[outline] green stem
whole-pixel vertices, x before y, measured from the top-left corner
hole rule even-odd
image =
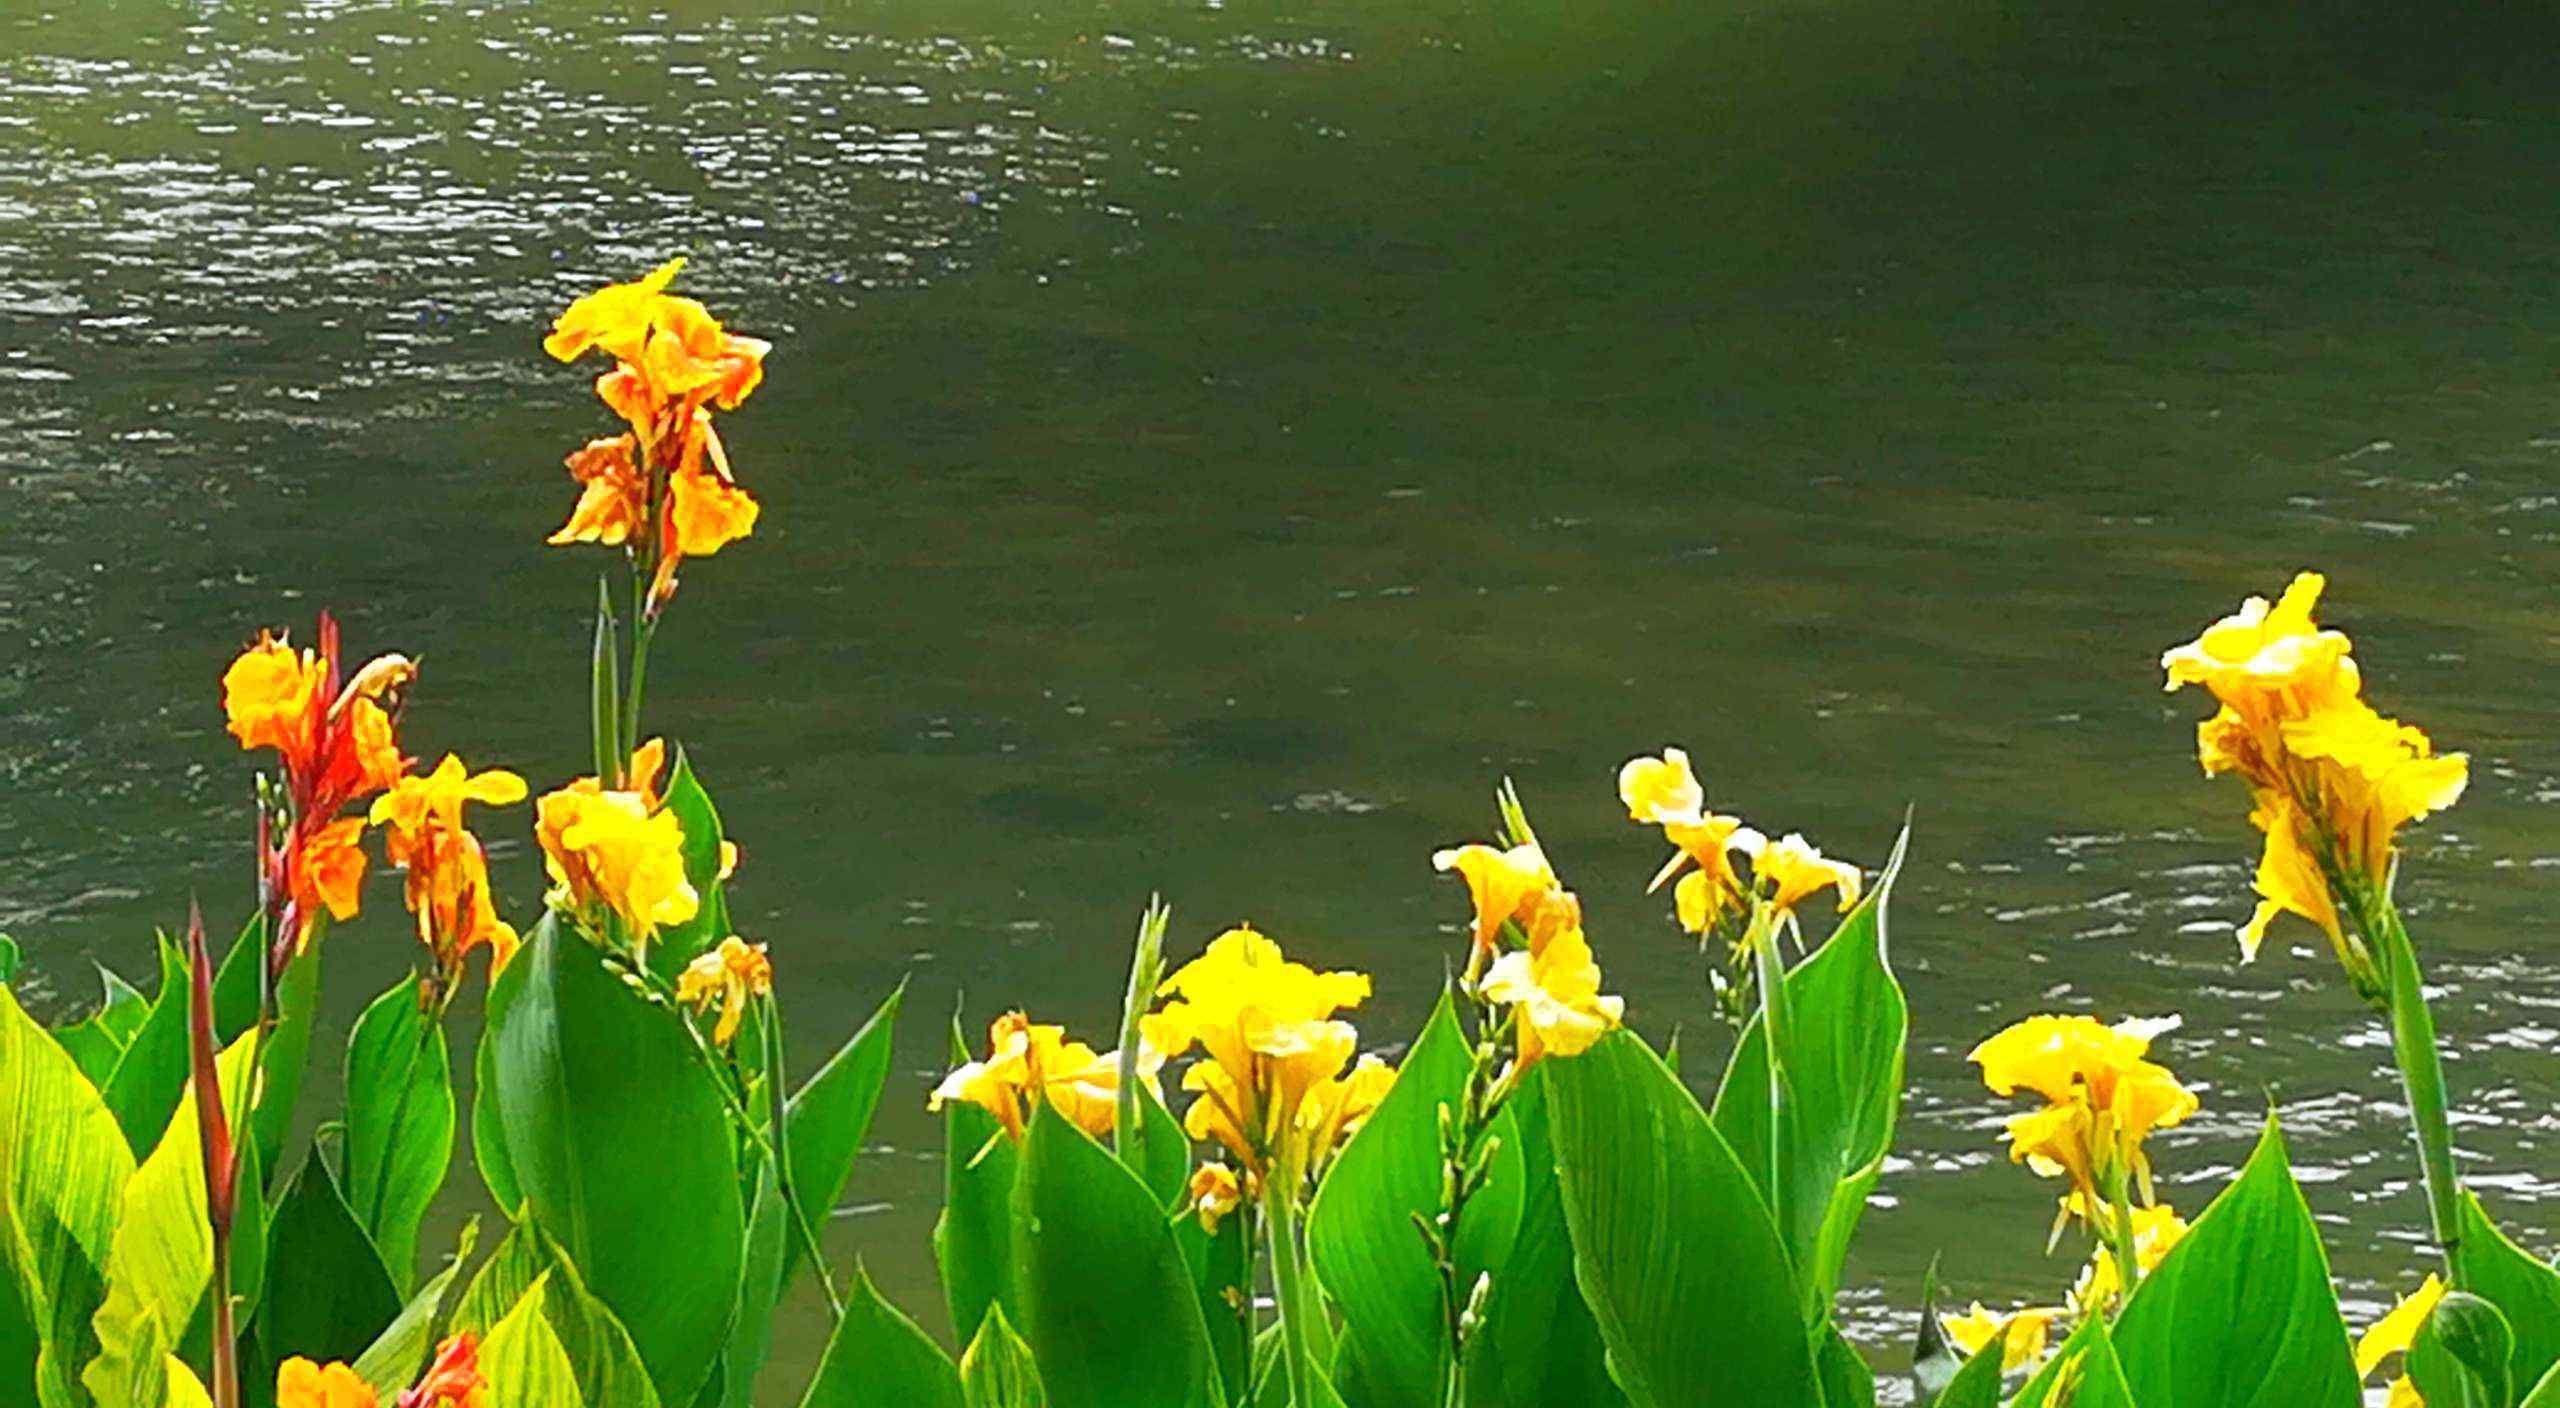
[[[629,684],[622,710],[622,756],[627,760],[638,748],[642,732],[641,712],[650,647],[658,624],[653,618],[642,618],[635,628]]]
[[[2119,1168],[2112,1177],[2107,1191],[2109,1204],[2104,1235],[2116,1265],[2118,1284],[2117,1304],[2120,1308],[2129,1298],[2141,1275],[2137,1254],[2129,1187],[2130,1174]]]
[[[1771,1167],[1766,1171],[1774,1222],[1784,1237],[1793,1227],[1793,1198],[1787,1173],[1787,1160],[1793,1145],[1797,1113],[1787,1061],[1792,1048],[1792,1015],[1783,962],[1777,947],[1776,922],[1764,912],[1755,916],[1745,941],[1753,953],[1761,995],[1764,1047],[1769,1075],[1771,1118]]]
[[[1138,928],[1120,1031],[1115,1114],[1115,1149],[1124,1165],[1143,1177],[1138,1074],[1142,1019],[1153,1002],[1162,972],[1162,945],[1171,914],[1158,898],[1152,898]]]
[[[1282,1360],[1293,1408],[1314,1408],[1311,1386],[1312,1366],[1307,1307],[1296,1206],[1295,1170],[1274,1164],[1272,1181],[1267,1187],[1272,1218],[1272,1248],[1277,1308],[1283,1339]]]
[[[2394,905],[2386,896],[2370,907],[2374,925],[2368,929],[2381,951],[2395,1058],[2408,1102],[2413,1133],[2418,1146],[2432,1229],[2444,1261],[2447,1283],[2457,1289],[2468,1289],[2467,1262],[2461,1240],[2460,1185],[2454,1154],[2441,1053],[2414,948]]]
[[[236,1314],[231,1293],[231,1240],[225,1228],[213,1238],[211,1378],[210,1395],[214,1408],[240,1408]]]

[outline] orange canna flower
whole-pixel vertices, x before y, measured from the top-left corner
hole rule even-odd
[[[491,975],[502,969],[518,947],[518,933],[495,914],[483,846],[463,825],[464,804],[510,805],[524,799],[527,787],[517,774],[495,770],[473,775],[457,756],[448,754],[429,776],[405,778],[374,803],[368,819],[386,829],[386,848],[392,861],[406,872],[404,900],[417,920],[419,938],[437,965],[437,977],[428,994],[431,1000],[452,992],[470,950],[486,945],[491,951]]]
[[[365,824],[362,818],[348,817],[333,820],[306,835],[286,857],[287,890],[298,912],[312,917],[324,911],[340,922],[354,917],[359,908],[359,891],[368,860],[359,843]]]
[[[440,1344],[435,1359],[417,1386],[400,1395],[395,1408],[488,1408],[490,1386],[478,1367],[479,1338],[471,1332],[464,1331],[449,1337]]]
[[[585,541],[617,547],[642,534],[647,515],[647,484],[635,460],[635,437],[628,434],[591,440],[563,461],[574,479],[584,487],[568,521],[546,541],[554,546]]]
[[[277,1408],[377,1408],[378,1400],[372,1388],[346,1364],[335,1362],[322,1366],[304,1357],[291,1357],[279,1367],[276,1394]]]

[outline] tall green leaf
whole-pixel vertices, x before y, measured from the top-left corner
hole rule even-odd
[[[114,971],[100,967],[103,990],[101,1004],[96,1011],[74,1023],[53,1030],[52,1035],[70,1052],[84,1075],[94,1085],[104,1086],[150,1012],[152,1003]]]
[[[2292,1178],[2281,1133],[2271,1116],[2256,1150],[2243,1170],[2129,1298],[2114,1328],[2114,1347],[2135,1400],[2168,1408],[2294,1408],[2355,1402],[2357,1380],[2323,1250],[2307,1206]]]
[[[1621,1030],[1578,1057],[1552,1059],[1546,1066],[1553,1134],[1566,1216],[1575,1243],[1577,1279],[1601,1333],[1619,1384],[1638,1408],[1741,1408],[1820,1403],[1814,1356],[1783,1245],[1749,1176],[1687,1089],[1636,1035]]]
[[[185,955],[164,933],[156,938],[160,977],[149,1013],[138,1027],[101,1092],[137,1156],[147,1154],[160,1137],[186,1083],[188,982]]]
[[[259,1309],[257,1341],[276,1362],[295,1354],[321,1362],[354,1360],[395,1320],[401,1309],[401,1298],[375,1248],[346,1205],[330,1171],[315,1151],[295,1174],[275,1212],[269,1229],[270,1289]]]
[[[481,1370],[490,1383],[490,1408],[584,1408],[588,1400],[583,1398],[565,1352],[545,1311],[546,1285],[538,1280],[488,1333],[481,1347]]]
[[[745,1221],[726,1106],[677,1015],[609,971],[602,956],[547,915],[509,969],[523,968],[523,985],[491,1031],[502,1142],[531,1214],[625,1326],[663,1401],[689,1405],[709,1379],[728,1333],[744,1254]]]
[[[450,1168],[456,1115],[448,1052],[443,1028],[420,1009],[418,978],[413,972],[369,1004],[350,1034],[346,1060],[345,1151],[348,1201],[359,1223],[377,1247],[396,1287],[405,1288],[413,1281],[419,1226]]]
[[[997,1305],[990,1312],[962,1356],[959,1367],[962,1392],[968,1408],[1046,1408],[1045,1390],[1029,1346],[1018,1336]]]
[[[845,1313],[832,1335],[818,1371],[801,1403],[801,1408],[966,1408],[959,1373],[947,1356],[916,1324],[883,1298],[864,1270],[858,1267],[846,1295]]]
[[[578,1269],[538,1227],[520,1224],[513,1229],[467,1285],[453,1310],[450,1329],[486,1334],[539,1284],[543,1289],[543,1313],[568,1359],[584,1400],[613,1408],[656,1408],[661,1400],[626,1329],[607,1306],[589,1290]]]
[[[527,965],[513,961],[492,975],[485,1004],[482,1027],[473,1049],[473,1096],[471,1116],[472,1159],[483,1185],[499,1208],[511,1220],[520,1215],[524,1197],[507,1150],[504,1118],[501,1112],[495,1033],[505,1027],[526,986]],[[537,936],[545,926],[556,925],[556,919],[547,913],[534,930]]]
[[[902,982],[848,1041],[787,1100],[786,1114],[794,1188],[812,1219],[822,1221],[841,1198],[879,1102],[890,1066],[894,1028],[905,990]],[[785,1286],[800,1264],[802,1254],[796,1239],[785,1238],[782,1265]]]
[[[1014,1198],[1015,1261],[1019,1267],[1023,1338],[1031,1345],[1053,1408],[1120,1408],[1139,1403],[1171,1408],[1217,1408],[1225,1399],[1188,1270],[1152,1194],[1124,1165],[1042,1102],[1025,1140]]]
[[[695,957],[730,933],[723,882],[720,876],[723,832],[718,813],[692,766],[688,752],[679,746],[674,755],[672,775],[661,792],[665,809],[677,817],[683,832],[683,857],[686,874],[700,901],[694,918],[664,929],[652,940],[648,957],[651,968],[671,979]]]
[[[1796,1106],[1791,1149],[1773,1150],[1766,1033],[1757,1017],[1744,1029],[1714,1103],[1714,1123],[1772,1207],[1789,1208],[1791,1225],[1779,1228],[1807,1299],[1808,1318],[1824,1316],[1836,1292],[1848,1247],[1891,1144],[1901,1100],[1908,1029],[1908,1005],[1890,966],[1886,918],[1891,889],[1908,846],[1906,828],[1875,887],[1839,925],[1822,948],[1795,968],[1785,980],[1792,1014],[1788,1060]],[[1772,1195],[1773,1182],[1783,1178],[1790,1194],[1782,1200]]]
[[[97,1351],[93,1318],[106,1297],[106,1270],[134,1161],[121,1129],[96,1090],[19,1005],[13,993],[0,986],[0,1260],[10,1270],[34,1345],[32,1397],[49,1408],[73,1403],[78,1374]]]
[[[932,1237],[948,1311],[956,1335],[971,1336],[993,1302],[1005,1303],[1010,1321],[1022,1324],[1022,1307],[1016,1290],[1012,1240],[1012,1197],[1020,1160],[1019,1151],[989,1111],[964,1101],[952,1101],[945,1110],[945,1197]],[[955,1063],[968,1060],[967,1047],[955,1017],[951,1038]]]
[[[1241,1404],[1250,1398],[1254,1275],[1250,1229],[1260,1210],[1246,1205],[1221,1218],[1214,1233],[1204,1228],[1195,1212],[1187,1208],[1172,1215],[1170,1225],[1195,1288],[1201,1315],[1228,1401]]]

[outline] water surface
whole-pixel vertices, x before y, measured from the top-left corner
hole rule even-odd
[[[909,977],[901,1066],[834,1241],[928,1317],[939,1142],[921,1107],[950,1011],[1026,1003],[1098,1035],[1117,1005],[1129,928],[1150,891],[1175,903],[1178,953],[1247,918],[1313,959],[1379,975],[1363,1031],[1387,1046],[1417,1024],[1457,943],[1464,902],[1427,854],[1490,829],[1493,786],[1516,777],[1641,1027],[1707,1033],[1697,962],[1641,885],[1659,856],[1611,791],[1621,758],[1684,742],[1722,804],[1874,866],[1917,808],[1892,941],[1915,1007],[1914,1095],[1853,1272],[1854,1323],[1891,1364],[1929,1257],[1962,1297],[2053,1300],[2073,1267],[2037,1254],[2051,1191],[2006,1164],[1965,1050],[2029,1010],[2185,1014],[2165,1058],[2206,1090],[2206,1113],[2157,1149],[2166,1193],[2190,1209],[2234,1170],[2273,1103],[2359,1310],[2415,1282],[2423,1214],[2380,1025],[2351,1001],[2307,929],[2240,968],[2228,933],[2250,904],[2243,798],[2194,774],[2191,699],[2158,693],[2157,653],[2249,593],[2320,563],[2381,701],[2473,755],[2472,795],[2415,840],[2402,885],[2439,989],[2464,1143],[2495,1212],[2541,1248],[2560,1238],[2551,1048],[2560,1019],[2548,906],[2560,861],[2560,616],[2560,234],[2548,180],[2560,133],[2539,27],[2458,28],[2368,9],[1955,4],[1131,3],[8,3],[0,18],[0,779],[0,910],[60,1011],[86,1000],[92,958],[140,970],[152,926],[245,903],[245,760],[221,731],[214,679],[245,637],[336,609],[355,648],[423,654],[410,741],[554,782],[582,769],[582,639],[598,554],[540,546],[574,498],[558,457],[606,419],[535,338],[567,297],[681,251],[692,290],[779,349],[729,443],[768,513],[753,540],[691,568],[654,665],[653,726],[685,739],[748,855],[732,904],[781,966],[806,1060]],[[370,914],[332,939],[339,1018],[406,961],[393,892],[377,884]],[[540,886],[529,839],[507,822],[495,847],[522,923]]]

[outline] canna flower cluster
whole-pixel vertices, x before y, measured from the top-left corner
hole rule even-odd
[[[296,651],[284,638],[264,632],[228,666],[221,683],[228,729],[246,750],[273,749],[284,770],[280,818],[260,807],[260,875],[270,938],[270,969],[279,970],[306,943],[323,914],[342,921],[356,915],[367,858],[359,843],[366,821],[340,814],[349,804],[393,785],[407,768],[395,735],[401,693],[415,675],[415,666],[402,654],[382,654],[349,677],[342,677],[337,622],[324,612],[319,619],[318,648]]]
[[[666,807],[657,787],[665,756],[662,741],[653,739],[633,753],[626,771],[626,786],[608,788],[596,777],[583,777],[537,800],[536,833],[553,886],[546,902],[592,926],[614,925],[633,948],[641,952],[660,927],[686,923],[698,913],[701,899],[685,874],[682,823]],[[724,870],[735,854],[724,850]]]
[[[1205,1056],[1185,1070],[1182,1087],[1196,1094],[1184,1117],[1191,1138],[1221,1143],[1263,1188],[1281,1179],[1286,1196],[1314,1180],[1338,1148],[1377,1109],[1396,1078],[1394,1069],[1373,1056],[1357,1055],[1358,1032],[1334,1014],[1363,1002],[1372,991],[1369,977],[1355,972],[1320,972],[1286,959],[1277,943],[1246,925],[1217,936],[1202,955],[1171,974],[1157,991],[1172,1000],[1140,1022],[1146,1044],[1170,1059],[1198,1047]]]
[[[2130,1210],[2131,1244],[2138,1276],[2148,1276],[2186,1234],[2189,1224],[2164,1202]],[[2102,1242],[2095,1249],[2072,1291],[2074,1308],[2082,1315],[2098,1314],[2124,1294],[2125,1286],[2111,1249]],[[2083,1196],[2076,1192],[2065,1196],[2062,1217],[2093,1226],[2100,1213],[2090,1207]]]
[[[2257,597],[2161,658],[2169,690],[2200,684],[2217,700],[2217,712],[2198,727],[2198,756],[2207,775],[2236,773],[2248,784],[2253,802],[2251,820],[2266,838],[2254,883],[2261,902],[2238,932],[2244,959],[2254,958],[2274,917],[2291,912],[2323,931],[2362,991],[2378,992],[2371,952],[2340,923],[2342,901],[2352,917],[2372,913],[2388,890],[2400,827],[2458,801],[2469,777],[2465,754],[2436,755],[2423,731],[2379,714],[2361,698],[2361,678],[2346,634],[2317,626],[2313,616],[2325,579],[2305,571],[2274,604]]]
[[[1788,931],[1802,938],[1797,908],[1826,889],[1834,893],[1837,909],[1846,911],[1863,892],[1862,872],[1854,865],[1827,857],[1798,832],[1772,841],[1738,817],[1708,811],[1704,792],[1685,750],[1668,746],[1661,755],[1632,758],[1619,771],[1619,792],[1633,822],[1660,827],[1675,851],[1647,886],[1649,893],[1678,876],[1673,895],[1677,922],[1704,945],[1720,934],[1726,939],[1725,968],[1711,971],[1725,1015],[1739,1024],[1751,1009],[1755,946]],[[1737,856],[1749,862],[1748,876],[1736,862]]]
[[[2068,1313],[2061,1307],[2026,1307],[2005,1316],[1994,1314],[1976,1301],[1965,1314],[1942,1314],[1938,1320],[1945,1334],[1971,1358],[1996,1341],[2001,1345],[2003,1372],[2012,1372],[2043,1358],[2053,1324]]]
[[[387,855],[405,874],[404,897],[434,968],[421,995],[431,1008],[441,1007],[459,983],[467,954],[475,948],[488,947],[493,977],[518,949],[518,933],[495,914],[483,845],[462,823],[465,804],[510,805],[523,801],[527,790],[523,778],[501,769],[472,774],[459,757],[449,754],[425,777],[403,777],[373,803],[367,820],[384,831]]]
[[[1516,796],[1506,792],[1501,800],[1516,842],[1508,847],[1472,843],[1434,853],[1435,870],[1458,873],[1466,883],[1473,907],[1472,943],[1465,985],[1488,1002],[1512,1008],[1517,1026],[1520,1070],[1547,1054],[1578,1055],[1622,1022],[1623,999],[1600,993],[1602,976],[1583,928],[1578,897],[1562,886],[1519,809]]]
[[[543,346],[563,363],[600,350],[616,364],[595,382],[598,397],[631,428],[620,435],[595,439],[567,457],[566,465],[582,492],[569,520],[548,539],[553,545],[586,542],[623,547],[650,576],[646,611],[653,619],[676,590],[678,565],[687,557],[710,555],[754,530],[761,506],[735,481],[712,412],[737,408],[760,384],[769,343],[728,333],[700,302],[665,292],[685,262],[675,258],[635,282],[611,285],[580,298],[558,317]]]
[[[2075,1198],[2066,1200],[2058,1225],[2122,1198],[2127,1185],[2140,1189],[2145,1205],[2155,1203],[2144,1142],[2153,1131],[2182,1123],[2199,1108],[2199,1100],[2164,1067],[2146,1059],[2152,1039],[2176,1022],[2129,1020],[2112,1027],[2083,1016],[2033,1016],[1978,1044],[1970,1054],[1990,1091],[2006,1097],[2022,1090],[2044,1097],[2045,1107],[2013,1116],[2006,1122],[2013,1162],[2023,1162],[2042,1176],[2068,1178]]]
[[[1112,1130],[1117,1108],[1120,1057],[1118,1051],[1098,1054],[1087,1044],[1067,1040],[1063,1026],[1033,1023],[1018,1010],[999,1017],[990,1027],[987,1055],[950,1071],[928,1098],[928,1109],[938,1111],[954,1101],[977,1105],[995,1115],[1005,1136],[1022,1139],[1040,1098],[1087,1133],[1098,1138]],[[1137,1065],[1141,1079],[1151,1092],[1166,1055],[1142,1040]]]

